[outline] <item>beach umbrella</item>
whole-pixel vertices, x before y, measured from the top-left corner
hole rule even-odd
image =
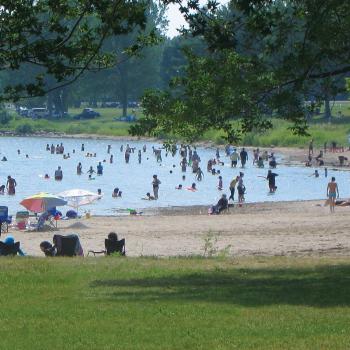
[[[58,206],[62,206],[67,204],[67,201],[55,195],[48,193],[46,193],[42,192],[29,197],[24,199],[19,203],[23,206],[28,210],[37,213],[41,213]]]
[[[90,204],[101,197],[101,196],[89,191],[84,190],[80,189],[71,189],[73,190],[68,190],[60,193],[57,195],[67,201],[67,205],[72,207],[76,209],[77,211],[80,206],[81,206]]]

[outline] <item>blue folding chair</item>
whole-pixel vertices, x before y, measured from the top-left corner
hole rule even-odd
[[[8,207],[6,206],[0,206],[0,237],[2,232],[8,232],[8,225],[11,224],[12,220],[12,216],[9,216],[8,213]]]

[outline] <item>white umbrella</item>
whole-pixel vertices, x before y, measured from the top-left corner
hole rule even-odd
[[[78,210],[79,206],[87,205],[92,203],[96,200],[100,198],[101,198],[101,196],[89,191],[84,190],[80,189],[71,189],[73,190],[68,190],[60,193],[57,195],[67,201],[67,205],[72,207]]]

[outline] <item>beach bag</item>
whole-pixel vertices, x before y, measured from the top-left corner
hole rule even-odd
[[[76,212],[73,210],[68,210],[66,214],[66,217],[69,218],[73,219],[77,218],[77,212]]]

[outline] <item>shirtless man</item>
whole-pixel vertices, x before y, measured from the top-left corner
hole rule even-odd
[[[15,195],[15,188],[17,185],[16,180],[9,175],[8,178],[6,186],[7,190],[9,195]]]
[[[335,177],[332,177],[331,180],[332,181],[328,183],[327,190],[327,197],[329,198],[330,206],[330,211],[333,212],[334,212],[336,196],[337,197],[339,198],[339,192],[337,183],[335,181]]]

